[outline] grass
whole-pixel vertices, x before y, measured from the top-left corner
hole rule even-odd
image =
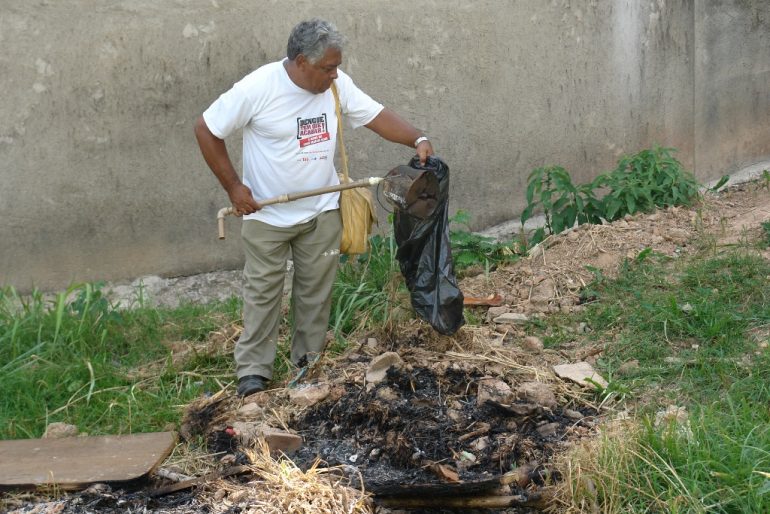
[[[0,390],[0,439],[40,437],[50,422],[64,422],[76,425],[83,432],[94,434],[116,434],[162,430],[180,421],[182,407],[204,394],[218,391],[234,379],[231,349],[211,342],[212,334],[225,327],[239,323],[241,303],[237,298],[205,305],[186,304],[174,309],[145,307],[140,293],[132,309],[117,309],[102,295],[100,284],[77,284],[50,300],[38,291],[24,298],[11,287],[0,289]],[[393,238],[374,237],[369,254],[343,262],[334,289],[330,328],[337,337],[330,350],[332,354],[345,350],[347,337],[358,331],[386,325],[403,311],[406,291],[399,277]],[[281,329],[274,379],[280,381],[291,373],[288,325]],[[191,349],[185,359],[174,359],[172,347]]]
[[[338,342],[354,331],[367,327],[387,325],[393,317],[393,311],[403,302],[395,302],[396,298],[407,294],[406,288],[400,275],[398,263],[395,258],[396,245],[392,236],[373,236],[370,240],[372,249],[365,255],[346,258],[339,271],[333,292],[330,326],[336,335]]]
[[[580,457],[581,479],[593,481],[593,500],[602,512],[770,512],[770,380],[770,356],[750,334],[767,334],[770,323],[770,263],[754,253],[734,248],[726,253],[671,259],[647,252],[640,258],[625,263],[617,279],[609,280],[599,274],[586,291],[587,308],[565,323],[587,322],[593,329],[590,338],[605,342],[606,349],[597,364],[605,375],[611,376],[610,389],[624,393],[613,398],[626,398],[617,408],[632,408],[638,418],[619,437],[606,436],[598,451]],[[655,424],[655,414],[670,404],[686,408],[688,422]],[[637,360],[640,366],[622,377],[614,373],[629,360]],[[574,486],[573,506],[586,503],[585,488]],[[568,338],[553,330],[548,344],[557,349]]]
[[[692,404],[686,429],[671,423],[655,427],[651,417],[643,417],[631,437],[606,437],[594,458],[584,456],[583,462],[592,462],[593,469],[583,469],[584,477],[590,477],[595,484],[597,502],[604,507],[604,512],[708,512],[763,513],[770,509],[770,427],[767,409],[758,409],[756,405],[767,405],[769,391],[763,382],[767,380],[766,372],[759,376],[746,375],[735,381],[718,400],[703,404]],[[755,370],[767,370],[768,361],[764,358]]]
[[[206,340],[212,331],[238,318],[238,303],[233,301],[207,305],[186,305],[174,310],[158,310],[140,306],[130,310],[116,310],[102,295],[97,284],[75,285],[51,301],[38,292],[24,299],[11,287],[0,290],[0,382],[3,394],[0,398],[0,439],[40,437],[48,423],[57,421],[76,424],[82,432],[94,434],[114,434],[161,430],[168,424],[179,422],[181,406],[209,391],[221,388],[219,381],[231,366],[229,355],[191,357],[178,369],[171,361],[169,348],[162,343],[182,340],[192,344]],[[144,376],[136,370],[152,365],[152,372]]]
[[[757,256],[736,252],[728,255],[685,262],[671,262],[661,257],[654,257],[643,262],[628,264],[617,280],[594,285],[595,303],[586,311],[586,321],[590,326],[614,329],[614,343],[608,346],[602,365],[612,371],[625,361],[635,359],[640,362],[640,372],[654,380],[671,379],[683,375],[691,380],[680,384],[686,387],[692,382],[694,386],[688,394],[708,393],[703,384],[708,378],[731,374],[742,356],[750,350],[751,343],[745,334],[750,327],[767,322],[770,315],[766,300],[770,290],[766,282],[770,267],[765,260]],[[680,361],[688,364],[683,367]]]

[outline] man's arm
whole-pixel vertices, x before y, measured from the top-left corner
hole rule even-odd
[[[250,214],[262,208],[254,199],[251,190],[243,184],[236,172],[230,158],[224,141],[213,134],[206,124],[204,119],[201,115],[195,123],[194,132],[203,156],[206,162],[219,181],[222,186],[228,194],[236,215]]]
[[[372,121],[365,126],[389,141],[402,144],[414,148],[414,144],[417,139],[423,135],[422,133],[387,107],[383,109]],[[431,142],[426,139],[417,145],[416,150],[420,160],[420,164],[424,165],[427,157],[434,154]]]

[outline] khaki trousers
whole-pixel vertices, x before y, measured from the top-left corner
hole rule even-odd
[[[245,252],[243,299],[243,316],[244,328],[235,348],[236,373],[238,378],[249,375],[260,375],[268,379],[272,377],[280,324],[281,304],[287,261],[291,250],[294,267],[292,290],[293,328],[291,360],[296,365],[304,355],[309,360],[323,351],[331,305],[331,293],[338,267],[341,224],[339,210],[325,211],[312,220],[302,224],[285,228],[272,226],[256,220],[245,220],[242,225],[242,236]]]

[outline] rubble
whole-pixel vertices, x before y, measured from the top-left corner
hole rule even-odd
[[[45,439],[57,439],[77,436],[79,433],[78,427],[73,425],[60,422],[55,422],[47,425],[45,432],[42,437]]]
[[[522,344],[522,348],[528,351],[536,354],[541,352],[544,348],[543,342],[540,338],[533,336],[528,336],[523,339]]]
[[[366,380],[371,384],[377,384],[381,382],[385,379],[387,371],[392,367],[397,368],[403,364],[403,361],[397,352],[386,352],[372,360],[366,373]]]
[[[293,403],[301,407],[308,407],[314,405],[328,397],[331,391],[331,386],[327,383],[322,383],[318,384],[301,385],[296,388],[289,391],[289,397]]]
[[[518,399],[551,409],[557,407],[558,402],[553,390],[548,384],[539,382],[525,382],[518,385],[516,389],[516,394]]]
[[[608,386],[608,382],[596,372],[589,362],[578,362],[576,363],[562,364],[553,367],[555,374],[561,378],[568,380],[585,387],[593,388],[595,383],[604,388]]]
[[[493,321],[500,324],[510,324],[514,325],[525,324],[529,322],[529,318],[526,314],[511,312],[506,312],[496,317]]]

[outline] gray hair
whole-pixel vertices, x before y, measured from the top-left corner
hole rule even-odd
[[[339,32],[334,24],[318,18],[307,21],[304,21],[295,26],[289,37],[287,48],[287,57],[292,61],[300,54],[304,55],[312,65],[322,58],[328,48],[333,48],[342,50],[347,41],[346,37]]]

